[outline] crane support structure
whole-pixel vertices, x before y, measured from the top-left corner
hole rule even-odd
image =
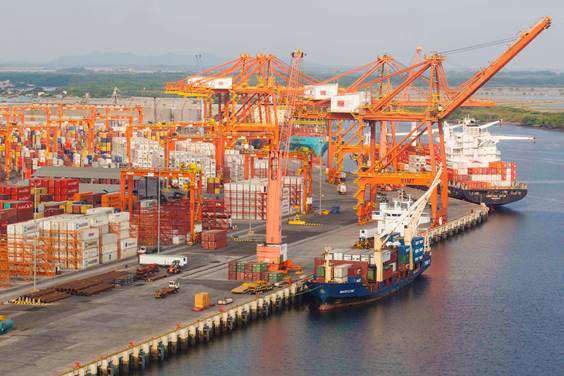
[[[192,167],[186,170],[152,169],[122,169],[120,172],[120,188],[121,210],[133,213],[134,199],[133,191],[134,187],[134,178],[149,177],[164,178],[170,181],[173,179],[183,179],[188,180],[188,184],[184,188],[189,194],[189,200],[190,220],[189,224],[190,240],[193,243],[197,243],[199,235],[196,230],[196,225],[202,224],[202,208],[203,204],[202,185],[202,177],[201,173],[197,167]]]

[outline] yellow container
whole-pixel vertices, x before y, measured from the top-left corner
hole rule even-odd
[[[209,298],[209,293],[205,292],[200,292],[195,295],[195,308],[199,309],[203,309],[209,306],[210,299]]]
[[[93,208],[93,205],[81,205],[80,209],[81,213],[82,214],[86,214],[88,209]]]

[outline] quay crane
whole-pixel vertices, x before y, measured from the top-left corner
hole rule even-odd
[[[439,210],[436,189],[431,196],[432,215],[434,222],[438,223],[440,218],[446,221],[448,210],[448,183],[445,152],[443,121],[458,108],[463,105],[487,82],[542,32],[551,26],[551,17],[544,17],[530,29],[522,34],[495,60],[486,68],[481,70],[455,90],[445,93],[441,89],[446,78],[442,64],[444,56],[437,53],[425,58],[423,62],[408,68],[408,71],[417,70],[411,74],[390,93],[359,108],[357,112],[351,115],[358,123],[378,121],[413,121],[418,122],[411,131],[391,148],[378,156],[372,153],[368,157],[369,163],[359,168],[357,182],[357,212],[360,224],[369,221],[376,197],[378,187],[385,185],[418,185],[429,186],[437,169],[437,159],[442,163],[441,192],[441,206]],[[431,168],[431,174],[402,172],[395,167],[401,154],[415,141],[426,133],[428,137]],[[421,112],[394,106],[395,100],[418,79],[422,82],[423,87],[427,86],[428,90],[425,99],[427,105]],[[439,155],[435,156],[433,144],[432,129],[436,123],[439,134]],[[370,198],[365,200],[366,192],[370,191]]]
[[[303,51],[297,50],[292,53],[292,58],[286,94],[282,99],[286,106],[284,117],[278,127],[278,142],[273,145],[269,151],[268,161],[267,209],[265,244],[257,244],[257,262],[268,262],[270,271],[282,271],[287,272],[291,270],[301,271],[301,266],[293,264],[287,255],[287,244],[282,242],[282,232],[281,228],[282,222],[281,214],[282,182],[290,147],[290,138],[292,130],[292,124],[293,112],[295,108],[299,82],[298,79],[300,75],[299,67],[304,55]]]

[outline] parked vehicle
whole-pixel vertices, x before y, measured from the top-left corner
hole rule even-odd
[[[139,257],[139,264],[143,265],[152,264],[156,264],[160,266],[168,266],[172,265],[176,261],[180,267],[187,265],[188,261],[186,256],[164,255],[154,254],[148,255],[150,254],[141,254]]]
[[[173,294],[178,293],[179,289],[180,289],[180,285],[179,281],[171,280],[168,283],[168,287],[161,288],[155,291],[153,296],[157,299],[165,298],[167,296]]]

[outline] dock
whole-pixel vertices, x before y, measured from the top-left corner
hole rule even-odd
[[[173,249],[175,253],[189,256],[190,266],[180,274],[169,279],[180,279],[180,292],[161,301],[153,298],[153,290],[166,286],[169,278],[148,283],[140,282],[88,297],[76,296],[50,304],[37,306],[3,304],[0,308],[0,314],[13,317],[16,329],[0,338],[0,355],[4,359],[0,373],[14,375],[103,375],[132,374],[143,368],[189,350],[193,346],[261,319],[290,307],[298,307],[302,305],[303,281],[299,280],[261,296],[234,295],[229,292],[241,282],[227,280],[227,264],[231,261],[249,261],[254,259],[256,242],[230,241],[227,248],[211,251],[195,247],[177,247]],[[333,185],[324,186],[323,208],[340,205],[341,213],[324,216],[315,214],[305,217],[313,226],[283,225],[284,241],[288,242],[289,258],[311,271],[315,257],[319,257],[325,245],[337,248],[351,247],[358,236],[359,228],[354,211],[352,195],[338,196]],[[462,231],[479,222],[473,219],[480,210],[480,206],[450,198],[450,223],[459,223],[458,231]],[[215,306],[201,312],[193,312],[194,294],[207,291],[213,302],[226,297],[234,298],[234,302],[226,306]],[[456,234],[454,230],[446,227],[439,233],[429,233],[429,240]],[[6,302],[22,292],[14,290],[0,295],[0,299]],[[102,273],[105,269],[96,270],[60,278],[83,278],[85,273]],[[264,236],[264,226],[258,225],[255,229],[257,237]],[[246,223],[239,223],[239,236],[246,231]],[[122,262],[112,267],[117,268],[124,266]],[[55,281],[46,281],[47,286]]]

